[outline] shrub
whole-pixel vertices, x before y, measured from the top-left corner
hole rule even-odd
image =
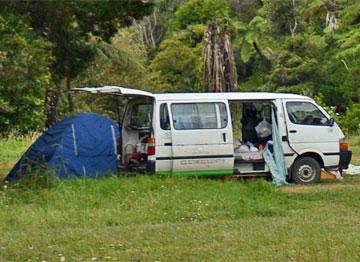
[[[51,83],[50,67],[52,60],[51,49],[52,47],[50,43],[39,37],[37,37],[34,31],[28,24],[25,17],[21,17],[4,11],[0,15],[0,132],[5,133],[15,129],[22,133],[40,129],[43,124],[43,111],[44,105],[43,100],[46,86]]]
[[[346,112],[344,116],[340,117],[339,117],[338,121],[344,132],[348,134],[359,134],[360,132],[360,103],[354,103],[348,107]]]

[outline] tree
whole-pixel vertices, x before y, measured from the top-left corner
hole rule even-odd
[[[183,4],[177,9],[175,13],[175,17],[170,23],[170,33],[185,29],[190,25],[201,24],[206,24],[210,21],[214,21],[217,19],[222,19],[230,17],[230,6],[229,1],[223,0],[189,0]]]
[[[203,57],[205,90],[215,92],[232,92],[236,90],[237,84],[237,79],[236,68],[230,33],[226,26],[220,26],[215,22],[210,22],[204,36],[204,44]]]
[[[262,6],[261,0],[230,0],[231,5],[232,15],[240,20],[241,22],[248,23],[254,18],[257,14],[258,9]]]
[[[217,19],[226,20],[230,14],[230,6],[229,1],[221,0],[189,0],[180,5],[176,10],[174,18],[170,20],[167,33],[165,39],[160,46],[159,52],[154,58],[151,65],[155,82],[161,90],[176,91],[204,91],[203,82],[204,77],[203,72],[204,68],[202,55],[203,47],[203,37],[209,21],[214,21]],[[227,79],[233,76],[226,75]],[[236,85],[236,81],[231,83]],[[212,58],[209,57],[209,63]],[[231,70],[235,71],[233,66]]]
[[[160,91],[175,92],[192,92],[201,90],[202,76],[201,70],[202,66],[201,54],[203,47],[201,43],[196,43],[199,41],[193,40],[198,38],[202,39],[204,27],[200,25],[200,37],[195,28],[192,32],[192,27],[163,41],[160,46],[160,50],[153,60],[151,66],[154,83]]]
[[[43,99],[46,87],[51,84],[51,79],[50,66],[53,61],[51,53],[52,44],[42,38],[38,37],[32,28],[28,25],[26,17],[22,18],[6,10],[0,14],[0,133],[5,133],[14,130],[22,133],[37,129],[43,125],[43,117],[42,110],[44,103]]]
[[[61,88],[62,79],[66,79],[66,85],[68,90],[70,87],[70,80],[77,75],[92,58],[91,46],[87,43],[91,35],[100,40],[109,41],[111,37],[115,34],[120,26],[130,25],[133,18],[139,18],[147,14],[151,11],[152,3],[139,0],[125,0],[121,1],[109,0],[79,1],[72,0],[46,1],[41,1],[31,0],[26,2],[16,1],[1,2],[0,7],[5,7],[12,8],[23,14],[29,14],[31,23],[38,32],[47,37],[47,39],[53,43],[53,53],[55,60],[52,66],[52,73],[55,84],[53,87],[49,86],[46,90],[45,108],[46,122],[46,126],[51,126],[56,120],[56,114]],[[73,109],[71,97],[69,93],[68,97],[69,111]]]
[[[153,57],[152,54],[154,53],[165,36],[168,26],[168,22],[173,16],[174,12],[179,6],[181,4],[187,0],[159,0],[151,15],[146,16],[142,19],[133,21],[133,27],[137,33],[138,41],[149,48],[149,57]]]
[[[236,20],[232,25],[235,29],[237,33],[235,38],[235,42],[240,48],[240,55],[243,62],[248,62],[254,52],[256,52],[262,59],[269,60],[264,53],[265,48],[265,44],[267,41],[266,36],[266,32],[269,28],[269,24],[263,17],[259,16],[255,16],[249,23],[250,24],[245,24]]]
[[[271,73],[270,78],[275,87],[274,89],[278,91],[284,91],[288,92],[299,93],[312,96],[315,95],[314,89],[315,91],[314,81],[312,81],[316,76],[317,67],[318,65],[316,59],[307,58],[303,58],[299,56],[293,52],[285,51],[280,51],[277,56],[277,61]]]
[[[280,37],[295,34],[299,29],[298,25],[299,25],[298,17],[299,13],[297,6],[297,0],[264,0],[263,3],[262,13],[264,13],[271,22],[272,26],[272,30],[275,37]]]
[[[135,34],[132,30],[134,28],[121,29],[111,40],[111,44],[103,43],[96,44],[96,52],[95,59],[89,63],[83,71],[79,73],[73,81],[73,85],[78,86],[90,86],[94,84],[124,85],[126,86],[152,88],[149,74],[145,65],[147,57],[145,46],[140,44],[135,41]],[[97,95],[77,94],[74,98],[75,112],[88,111],[98,112],[113,119],[118,119],[119,113],[113,109],[123,106],[122,100],[116,96],[108,95]],[[63,115],[68,115],[66,108],[66,99],[62,96],[59,103],[59,109]]]

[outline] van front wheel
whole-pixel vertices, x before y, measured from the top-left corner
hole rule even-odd
[[[314,158],[308,157],[303,157],[296,160],[297,161],[293,164],[292,171],[292,178],[295,183],[302,184],[315,183],[319,181],[320,179],[321,168],[319,164]]]

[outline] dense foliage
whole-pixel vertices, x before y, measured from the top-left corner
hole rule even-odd
[[[168,23],[168,30],[165,38],[159,47],[159,51],[151,62],[156,85],[162,90],[164,82],[169,86],[166,90],[178,91],[179,86],[183,86],[185,79],[191,79],[191,85],[187,85],[182,91],[189,90],[195,91],[204,90],[203,67],[199,50],[203,48],[203,42],[202,36],[207,24],[212,20],[231,28],[237,69],[238,81],[237,91],[265,91],[298,93],[315,97],[322,97],[322,104],[331,106],[335,116],[347,132],[359,132],[358,104],[360,99],[359,79],[360,21],[360,2],[355,0],[318,0],[310,1],[287,0],[237,1],[189,0],[179,5],[172,18]],[[190,57],[193,64],[191,68],[186,67]],[[186,55],[180,55],[185,48],[187,50]],[[188,71],[194,73],[189,77]],[[192,28],[203,28],[197,31]],[[173,61],[169,67],[168,61]]]
[[[50,84],[51,79],[50,66],[52,61],[51,50],[51,44],[44,39],[36,35],[34,31],[26,22],[26,17],[22,18],[14,14],[9,13],[7,14],[0,14],[0,132],[6,132],[10,130],[15,130],[21,132],[25,132],[43,125],[43,115],[44,95],[46,86]]]
[[[359,132],[360,70],[360,2],[356,0],[178,0],[135,1],[56,1],[56,9],[52,3],[33,1],[1,1],[0,54],[0,92],[1,128],[2,132],[15,128],[25,132],[31,129],[41,128],[44,124],[41,108],[46,105],[47,110],[51,104],[54,110],[47,112],[48,123],[50,115],[60,118],[81,110],[94,110],[111,116],[115,115],[112,109],[118,102],[108,97],[100,97],[91,105],[92,98],[81,96],[74,98],[65,91],[71,87],[102,83],[135,86],[158,92],[196,92],[205,91],[204,48],[204,36],[210,22],[214,22],[220,28],[225,28],[231,39],[238,83],[235,89],[239,91],[265,91],[298,93],[320,98],[322,105],[328,106],[347,132]],[[26,55],[40,58],[27,62],[23,59]],[[9,92],[16,92],[16,99],[10,100]],[[12,53],[14,58],[3,55]],[[35,71],[29,75],[28,69]],[[13,104],[22,105],[15,108]],[[20,44],[19,35],[23,39]]]
[[[59,107],[59,100],[62,95],[67,98],[66,108],[71,114],[74,110],[74,104],[71,95],[67,92],[71,87],[71,81],[80,73],[89,66],[89,63],[94,60],[99,52],[103,55],[112,55],[109,45],[105,45],[121,26],[127,26],[131,24],[132,19],[139,19],[151,11],[152,3],[136,0],[117,1],[111,0],[77,1],[72,0],[44,1],[31,0],[29,1],[0,1],[0,7],[1,13],[5,15],[10,12],[19,14],[17,16],[27,17],[27,26],[35,29],[32,30],[52,44],[51,53],[53,60],[50,67],[51,81],[46,86],[45,93],[42,98],[44,106],[45,119],[45,123],[47,127],[55,123]],[[31,115],[35,113],[36,108],[31,108],[27,114]],[[43,126],[34,123],[34,126],[28,126],[27,129]],[[26,81],[31,81],[31,78],[27,78]],[[18,33],[15,28],[14,34]],[[29,66],[26,63],[24,67]],[[9,19],[4,19],[5,22]]]

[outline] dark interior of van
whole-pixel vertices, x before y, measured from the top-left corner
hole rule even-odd
[[[235,170],[238,170],[240,174],[242,171],[253,172],[265,171],[265,162],[263,158],[263,151],[268,141],[272,140],[272,122],[271,120],[272,102],[263,102],[251,101],[247,102],[239,101],[229,101],[230,109],[232,116],[233,133],[235,164]]]

